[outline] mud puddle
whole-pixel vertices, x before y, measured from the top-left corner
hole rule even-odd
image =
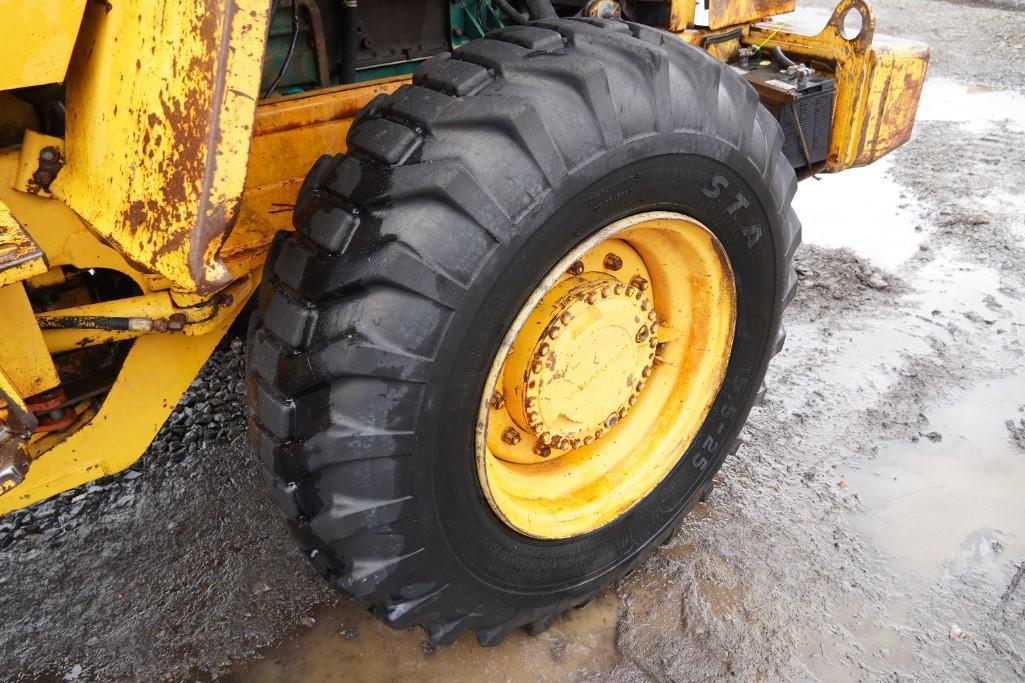
[[[605,674],[619,662],[619,655],[615,643],[621,602],[613,591],[598,598],[585,608],[568,612],[542,634],[532,637],[517,630],[497,647],[481,648],[470,633],[451,646],[440,648],[431,646],[422,631],[416,628],[398,632],[378,622],[367,613],[347,603],[319,612],[314,625],[283,644],[266,652],[261,659],[233,672],[227,680],[261,683],[283,683],[293,681],[363,683],[414,681],[454,683],[553,681],[565,681]]]

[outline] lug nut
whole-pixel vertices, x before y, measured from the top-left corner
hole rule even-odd
[[[611,291],[610,287],[606,285],[601,288],[601,294],[602,298],[606,298],[610,295]]]
[[[542,356],[546,356],[550,351],[550,347],[548,343],[542,343],[539,348],[538,353]]]
[[[538,441],[541,443],[547,445],[551,442],[551,436],[549,432],[544,432],[538,436]]]
[[[646,379],[650,377],[651,373],[651,367],[647,366],[642,369],[642,377]]]
[[[618,284],[614,286],[614,292],[616,295],[620,295],[624,293],[625,286],[621,284]]]
[[[648,310],[650,306],[650,302],[646,299],[645,299],[640,303],[641,310],[646,311]]]
[[[612,429],[614,427],[618,424],[620,417],[619,413],[612,413],[606,420],[604,424],[608,429]]]
[[[561,331],[559,327],[553,325],[549,330],[549,337],[554,340],[558,337]]]
[[[642,292],[646,290],[648,286],[648,281],[644,278],[638,275],[637,275],[630,279],[630,285],[638,290]]]
[[[584,436],[583,441],[584,445],[589,445],[594,442],[592,441],[594,440],[592,436]]]
[[[650,330],[652,334],[655,334],[660,328],[659,324],[657,322],[653,322],[650,326]]]
[[[590,305],[594,305],[597,299],[597,294],[594,292],[590,292],[586,297],[586,302]]]
[[[502,434],[502,439],[506,444],[514,446],[521,441],[521,435],[514,427],[507,427]]]
[[[572,275],[577,276],[584,272],[584,265],[581,260],[576,260],[570,265],[568,269],[568,273]]]
[[[649,332],[647,327],[643,326],[638,330],[634,340],[638,343],[642,343],[647,340],[649,336]]]
[[[533,450],[535,454],[536,454],[543,458],[548,458],[551,454],[551,448],[539,441],[535,445]]]
[[[493,393],[493,394],[489,402],[490,407],[496,410],[501,410],[505,405],[505,401],[504,397],[497,391]]]
[[[603,263],[604,266],[607,270],[616,271],[620,270],[623,266],[623,259],[614,253],[608,253],[605,257]]]
[[[638,400],[636,395],[631,395],[628,400],[628,402],[631,407],[636,405],[636,404]]]
[[[568,311],[564,311],[560,316],[560,321],[564,324],[568,324],[572,318],[572,314]]]
[[[657,317],[657,313],[653,310],[648,312],[647,316],[650,321],[655,321]]]

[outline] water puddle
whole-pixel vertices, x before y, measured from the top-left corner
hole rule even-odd
[[[489,648],[479,647],[470,633],[450,647],[432,648],[419,628],[398,632],[380,624],[366,612],[346,603],[319,613],[314,625],[231,673],[229,680],[251,683],[289,683],[293,681],[363,683],[410,681],[449,683],[568,681],[609,672],[620,661],[615,639],[621,607],[615,592],[609,592],[593,601],[586,609],[571,610],[540,636],[531,637],[521,630],[514,632],[500,646]]]
[[[885,157],[870,166],[847,170],[842,173],[820,175],[818,181],[809,178],[800,183],[793,205],[802,222],[803,242],[829,248],[846,247],[884,269],[894,270],[917,253],[923,240],[923,222],[921,206],[892,178],[893,159]]]
[[[1025,131],[1025,95],[1010,91],[1001,91],[978,85],[968,85],[942,78],[929,78],[924,85],[916,120],[960,123],[970,133],[978,135],[994,127]]]
[[[854,525],[878,549],[895,570],[916,578],[922,588],[971,570],[989,574],[995,581],[1006,580],[1006,562],[1025,558],[1025,453],[1013,443],[1006,422],[1020,417],[1019,407],[1025,405],[1025,377],[1018,375],[958,392],[944,406],[925,413],[933,431],[917,441],[882,448],[876,460],[846,473],[847,486],[857,492],[865,511],[852,517]]]

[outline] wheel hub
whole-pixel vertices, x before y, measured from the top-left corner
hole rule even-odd
[[[602,272],[585,272],[567,278],[549,291],[528,319],[508,361],[504,381],[504,388],[510,414],[517,425],[531,435],[554,456],[600,439],[621,420],[636,403],[652,368],[657,329],[656,315],[650,299],[639,289]]]

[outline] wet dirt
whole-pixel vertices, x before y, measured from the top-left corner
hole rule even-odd
[[[914,139],[880,164],[802,184],[796,202],[807,242],[796,255],[801,288],[787,315],[788,343],[769,371],[767,399],[752,413],[739,454],[727,461],[709,498],[648,562],[585,609],[570,612],[538,638],[516,633],[497,648],[479,648],[470,636],[445,649],[432,648],[420,631],[393,632],[323,586],[295,550],[267,500],[244,445],[239,344],[229,340],[218,351],[150,452],[132,471],[0,520],[0,676],[23,680],[208,679],[247,681],[530,681],[883,680],[1012,680],[1025,678],[1025,382],[1025,158],[1025,85],[1020,11],[962,3],[898,0],[879,4],[879,31],[920,38],[936,45]]]

